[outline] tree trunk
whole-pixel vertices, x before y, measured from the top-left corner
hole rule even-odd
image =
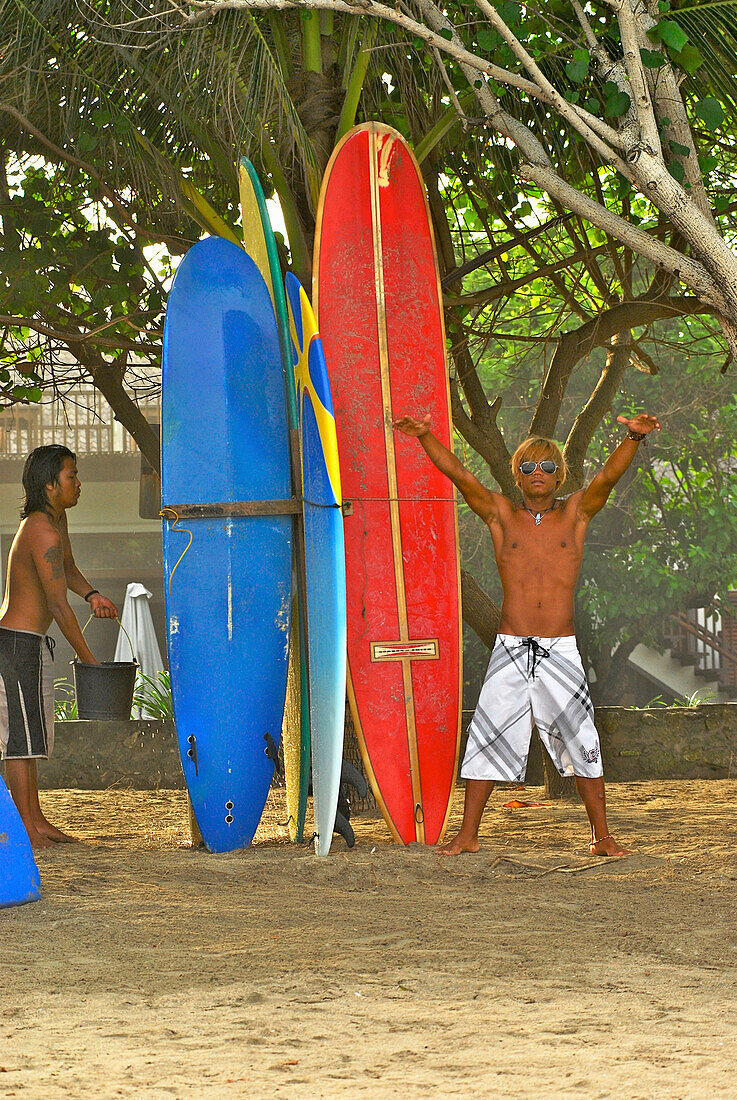
[[[501,612],[476,581],[470,573],[461,570],[462,606],[463,619],[474,631],[491,652],[494,646],[501,616]]]
[[[578,797],[574,777],[562,777],[556,769],[543,745],[540,740],[540,747],[543,759],[543,767],[545,780],[544,787],[544,798],[552,800],[575,801]]]

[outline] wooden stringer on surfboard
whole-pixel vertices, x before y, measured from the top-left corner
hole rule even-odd
[[[460,696],[460,595],[457,528],[452,490],[415,441],[394,434],[392,420],[403,413],[431,413],[434,431],[446,446],[451,446],[449,404],[441,294],[422,176],[408,147],[394,130],[376,123],[352,130],[334,152],[323,185],[316,237],[315,295],[325,352],[331,371],[344,495],[354,508],[345,521],[348,586],[349,698],[366,768],[390,830],[399,840],[434,844],[442,835],[450,808],[459,742]]]

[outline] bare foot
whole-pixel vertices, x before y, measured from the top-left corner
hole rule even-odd
[[[78,839],[66,833],[54,826],[43,817],[41,819],[34,822],[34,826],[37,832],[55,843],[77,843]]]
[[[33,849],[44,848],[52,848],[56,846],[53,840],[39,832],[35,827],[26,825],[26,829],[30,843]]]
[[[447,844],[435,849],[436,853],[445,856],[457,856],[464,852],[468,852],[475,853],[479,851],[481,846],[477,836],[469,840],[464,839],[460,833],[454,839]]]
[[[606,836],[597,841],[592,838],[590,849],[591,854],[599,856],[619,857],[631,854],[630,850],[623,849],[611,836]]]

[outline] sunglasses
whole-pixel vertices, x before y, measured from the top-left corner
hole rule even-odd
[[[521,462],[519,468],[521,473],[525,475],[531,475],[539,466],[541,471],[546,474],[554,474],[558,469],[558,465],[552,460],[543,460],[539,462],[527,461]]]

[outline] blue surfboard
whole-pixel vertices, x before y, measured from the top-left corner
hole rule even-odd
[[[31,845],[19,814],[10,794],[2,778],[0,776],[0,908],[13,906],[39,900],[41,896],[39,873],[34,859]]]
[[[309,299],[294,274],[287,273],[286,286],[295,377],[300,418],[305,551],[309,699],[312,758],[313,801],[317,855],[328,855],[333,835],[341,779],[346,683],[346,607],[345,556],[341,492],[336,429],[325,358]]]
[[[250,844],[263,811],[273,772],[273,755],[280,738],[285,698],[292,595],[292,516],[297,506],[291,498],[285,381],[271,297],[257,266],[242,249],[220,238],[206,238],[192,247],[180,264],[169,296],[164,337],[162,384],[162,477],[164,566],[169,658],[175,721],[183,769],[195,817],[207,848],[218,853]]]

